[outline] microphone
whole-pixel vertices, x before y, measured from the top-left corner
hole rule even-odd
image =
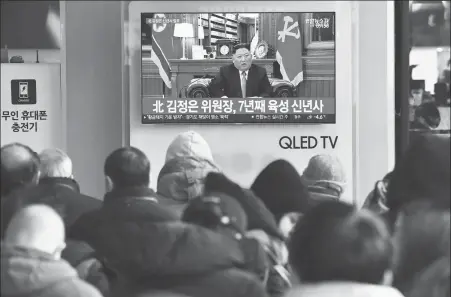
[[[193,83],[197,82],[198,81],[207,77],[209,75],[207,74],[203,75],[202,77],[190,82],[181,88],[178,94],[178,98],[182,98],[182,91],[187,89],[187,87]]]

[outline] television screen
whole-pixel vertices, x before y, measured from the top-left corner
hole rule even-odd
[[[290,12],[286,13],[210,13],[201,14],[187,13],[141,13],[141,74],[142,124],[174,123],[335,123],[335,12]]]

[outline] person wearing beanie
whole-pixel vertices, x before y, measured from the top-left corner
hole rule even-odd
[[[188,131],[180,134],[172,141],[167,150],[165,164],[159,173],[157,181],[157,193],[162,204],[168,206],[180,215],[189,201],[202,195],[204,184],[204,179],[209,172],[216,172],[220,171],[218,167],[214,162],[211,150],[208,144],[202,136],[196,132],[192,131]]]
[[[425,134],[417,138],[409,147],[402,157],[396,163],[388,185],[386,199],[388,209],[387,218],[388,222],[392,227],[396,220],[398,213],[404,206],[411,202],[419,200],[427,200],[434,204],[439,208],[450,209],[451,186],[450,181],[450,136],[429,135]]]
[[[307,187],[311,197],[312,207],[323,201],[339,200],[345,190],[347,180],[344,168],[340,160],[335,156],[324,154],[319,154],[312,157],[309,162],[302,175],[302,180]]]

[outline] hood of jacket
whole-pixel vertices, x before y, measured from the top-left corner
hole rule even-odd
[[[196,132],[192,131],[188,131],[178,135],[170,144],[167,150],[166,156],[165,163],[175,158],[193,157],[210,161],[210,162],[214,163],[213,156],[210,147],[206,141],[201,135]]]
[[[403,297],[403,295],[397,290],[391,287],[376,285],[356,283],[339,282],[335,283],[331,282],[332,283],[310,284],[304,284],[298,287],[292,289],[287,293],[286,297],[328,297],[332,296],[341,297]]]
[[[324,182],[316,185],[311,185],[307,187],[310,195],[309,207],[310,209],[314,207],[323,202],[330,201],[339,201],[342,193],[338,186],[328,182]]]
[[[163,204],[175,204],[184,205],[193,199],[201,196],[204,190],[204,184],[206,176],[211,172],[218,172],[219,170],[217,166],[207,159],[203,159],[196,157],[188,156],[190,157],[177,157],[170,160],[164,165],[159,174],[157,181],[157,192],[160,197]]]
[[[65,260],[54,260],[51,256],[39,251],[10,246],[2,243],[1,252],[1,294],[8,296],[32,296],[33,292],[49,289],[56,284],[63,281],[77,277],[77,273]]]
[[[167,278],[174,282],[179,276],[182,280],[194,275],[202,275],[244,265],[244,256],[238,241],[232,239],[199,226],[184,223],[179,221],[156,223],[140,220],[133,220],[123,221],[119,220],[99,227],[98,237],[103,244],[95,247],[97,252],[103,257],[111,268],[123,275],[136,280],[144,279],[149,280],[154,280],[157,284]]]

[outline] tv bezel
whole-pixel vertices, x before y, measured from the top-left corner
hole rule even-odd
[[[334,12],[336,18],[340,16],[340,8],[342,8],[337,1],[305,1],[300,2],[290,1],[219,1],[212,2],[202,1],[192,1],[188,2],[182,1],[131,1],[129,4],[129,16],[130,20],[139,20],[139,30],[141,33],[141,13],[179,13],[181,12],[189,14],[216,13],[273,13],[288,12],[303,13],[326,12]],[[338,85],[337,80],[337,39],[339,28],[335,27],[336,36],[334,46],[335,57],[334,61],[335,67],[335,88],[334,123],[281,123],[285,125],[332,125],[337,123],[337,89]],[[142,92],[141,79],[139,79],[140,101],[140,116],[142,125],[161,125],[161,123],[142,123]],[[129,46],[139,46],[139,52],[141,57],[141,38],[138,45],[136,40],[129,39]],[[205,123],[193,122],[194,125],[217,125],[213,123]],[[234,124],[255,125],[260,123],[238,123],[226,123],[229,124]],[[163,123],[173,125],[182,125],[187,123]],[[140,62],[139,71],[142,74],[142,65]],[[261,123],[263,124],[281,124],[280,123]],[[218,123],[217,124],[224,125],[225,123]],[[137,29],[135,24],[134,30]],[[139,8],[134,6],[142,6]]]

